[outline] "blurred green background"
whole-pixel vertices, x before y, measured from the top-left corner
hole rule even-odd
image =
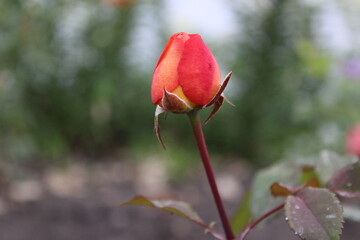
[[[212,50],[222,69],[223,77],[231,69],[234,74],[226,94],[236,107],[225,105],[219,113],[204,129],[210,150],[216,159],[234,156],[258,165],[265,165],[284,158],[300,158],[317,155],[322,148],[329,148],[340,152],[344,152],[344,137],[348,128],[360,120],[360,52],[358,41],[360,36],[359,17],[360,4],[356,1],[308,1],[286,0],[258,1],[214,1],[221,7],[212,11],[201,8],[204,1],[182,4],[178,1],[124,0],[26,0],[2,0],[0,4],[0,154],[2,163],[58,165],[66,163],[69,156],[78,155],[95,161],[102,156],[122,152],[130,155],[132,159],[141,159],[150,154],[162,154],[162,150],[153,133],[153,117],[155,107],[151,103],[149,90],[153,68],[169,36],[176,32],[200,33]],[[168,149],[169,158],[182,159],[196,152],[186,116],[170,115],[160,119],[163,137]],[[213,3],[209,3],[209,9],[218,7]],[[187,165],[192,161],[180,160],[183,164]]]

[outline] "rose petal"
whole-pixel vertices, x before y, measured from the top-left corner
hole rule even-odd
[[[184,40],[178,37],[175,33],[169,40],[162,54],[159,59],[154,71],[152,82],[151,91],[152,102],[157,105],[162,98],[164,93],[164,88],[171,92],[179,85],[178,80],[178,75],[177,68],[183,52],[184,46]]]
[[[198,34],[192,34],[185,44],[180,62],[178,68],[178,81],[183,90],[184,94],[193,102],[199,105],[205,105],[213,99],[220,87],[220,71],[217,63],[209,48],[207,47]]]

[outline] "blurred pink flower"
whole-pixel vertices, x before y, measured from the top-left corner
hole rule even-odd
[[[359,80],[360,78],[360,59],[358,59],[352,58],[354,59],[349,59],[344,62],[343,67],[343,72],[346,77],[351,79],[354,80]]]
[[[346,137],[346,148],[347,152],[355,155],[359,157],[360,159],[360,123],[359,123],[353,127],[348,133]]]

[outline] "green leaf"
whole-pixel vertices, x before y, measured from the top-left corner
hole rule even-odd
[[[357,161],[356,157],[352,156],[341,156],[334,152],[330,151],[322,151],[320,155],[320,157],[316,165],[316,172],[317,172],[322,183],[326,183],[335,173],[338,169],[342,168]]]
[[[241,203],[239,208],[232,217],[231,220],[231,227],[235,235],[239,234],[244,228],[248,225],[252,218],[250,209],[251,197],[251,192],[247,192],[244,196]]]
[[[343,197],[354,198],[360,198],[360,162],[357,162],[357,163],[349,165],[337,171],[333,176],[327,183],[327,187],[338,194],[339,195]]]
[[[270,210],[281,204],[284,200],[280,198],[275,198],[271,195],[270,188],[271,184],[275,182],[280,182],[285,183],[289,188],[294,187],[300,185],[301,173],[301,167],[293,163],[286,162],[271,166],[258,172],[255,177],[252,187],[251,211],[255,220]]]
[[[290,226],[300,238],[308,240],[339,240],[343,225],[343,211],[339,201],[334,193],[330,192],[328,189],[307,187],[298,192],[296,195],[290,196],[286,199],[285,211],[286,217]]]
[[[317,183],[317,187],[319,187],[319,181],[317,173],[314,166],[303,166],[302,169],[301,184],[308,184],[310,180],[314,185],[315,183],[316,181]]]
[[[209,233],[216,238],[222,240],[226,238],[221,234],[212,229],[209,225],[205,224],[194,210],[186,203],[181,201],[169,200],[151,200],[142,196],[138,196],[126,202],[120,204],[119,206],[131,205],[135,205],[146,206],[163,210],[182,217],[195,223],[204,229],[206,233]]]

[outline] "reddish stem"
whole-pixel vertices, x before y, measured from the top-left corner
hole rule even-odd
[[[216,182],[215,177],[212,166],[210,160],[206,144],[202,129],[202,124],[200,120],[199,115],[197,109],[188,114],[196,141],[198,148],[202,161],[212,192],[221,220],[225,233],[227,240],[234,240],[234,235],[231,229],[229,221],[224,208],[222,200],[220,196]]]
[[[285,203],[282,204],[278,206],[266,213],[262,216],[247,226],[242,232],[240,236],[237,240],[244,240],[247,235],[248,235],[249,231],[253,229],[255,226],[268,217],[278,211],[285,207]]]

